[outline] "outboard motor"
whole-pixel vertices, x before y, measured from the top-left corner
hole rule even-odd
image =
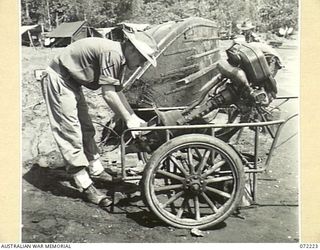
[[[262,50],[258,48],[256,44],[252,43],[253,44],[235,44],[226,51],[228,57],[227,61],[221,61],[217,64],[221,75],[221,79],[228,79],[223,88],[212,96],[209,96],[205,103],[182,111],[174,110],[176,111],[157,112],[162,124],[167,126],[174,125],[194,124],[192,122],[201,118],[216,109],[228,107],[232,104],[236,105],[240,102],[250,106],[259,105],[264,106],[268,106],[272,100],[276,97],[277,91],[277,85],[269,66],[268,62]]]

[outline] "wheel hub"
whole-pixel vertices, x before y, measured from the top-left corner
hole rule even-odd
[[[205,183],[203,179],[200,175],[192,175],[188,177],[187,177],[185,181],[184,186],[185,190],[186,190],[195,195],[199,194],[199,193],[203,192],[203,191],[205,187]]]

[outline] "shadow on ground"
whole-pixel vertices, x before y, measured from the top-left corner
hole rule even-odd
[[[126,214],[126,218],[131,220],[143,227],[149,228],[162,227],[168,227],[168,225],[149,210],[144,200],[140,194],[140,189],[139,185],[131,183],[119,181],[115,183],[109,183],[95,182],[95,186],[99,189],[103,191],[114,200],[114,205],[108,208],[107,211],[112,214]],[[53,169],[40,167],[35,163],[26,174],[23,175],[23,179],[36,188],[40,190],[51,194],[58,197],[68,197],[74,199],[82,198],[82,194],[74,185],[72,177],[65,172],[64,168]],[[218,230],[226,227],[226,223],[222,222],[206,230]]]
[[[69,182],[72,180],[71,177],[66,174],[63,168],[55,169],[55,170],[47,168],[43,168],[35,164],[34,164],[27,173],[23,174],[23,179],[35,187],[45,192],[49,192],[56,196],[66,196],[72,198],[81,198],[81,193],[75,188],[71,186],[72,181],[70,186],[64,185],[63,182]]]

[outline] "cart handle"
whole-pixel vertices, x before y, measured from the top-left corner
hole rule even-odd
[[[266,161],[264,169],[265,169],[269,166],[271,159],[273,153],[275,149],[282,145],[286,142],[292,138],[293,138],[294,135],[288,138],[281,143],[277,145],[277,142],[281,131],[288,121],[298,116],[298,113],[297,113],[290,116],[282,123],[281,123],[276,132],[275,138],[274,139],[270,148],[268,157]]]

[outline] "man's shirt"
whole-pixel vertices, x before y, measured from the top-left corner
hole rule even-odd
[[[103,85],[111,85],[116,86],[116,89],[121,89],[121,79],[123,78],[124,70],[125,60],[120,43],[103,38],[84,38],[73,43],[64,49],[60,55],[59,55],[51,62],[58,65],[64,69],[70,77],[78,83],[92,89],[97,89]]]

